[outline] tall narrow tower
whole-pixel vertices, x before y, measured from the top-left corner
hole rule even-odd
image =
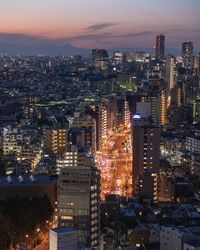
[[[144,172],[145,171],[150,171],[157,172],[159,167],[159,163],[160,141],[160,127],[152,124],[146,120],[142,119],[139,114],[137,114],[133,116],[132,138],[133,158],[133,193],[135,193],[137,184],[140,180],[140,174]]]
[[[189,69],[193,68],[193,43],[191,42],[185,42],[183,43],[182,44],[182,53],[183,67],[187,69]]]
[[[161,34],[159,35],[157,35],[156,38],[156,60],[163,60],[165,55],[165,35]]]
[[[73,166],[62,168],[59,176],[58,189],[58,223],[59,227],[73,227],[77,231],[78,235],[78,241],[81,245],[85,247],[98,248],[99,244],[100,222],[99,213],[100,175],[99,171],[93,163],[87,165],[81,166]]]

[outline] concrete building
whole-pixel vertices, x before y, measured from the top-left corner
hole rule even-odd
[[[188,228],[181,226],[175,227],[177,226],[171,227],[162,226],[160,233],[160,250],[182,250],[184,242],[190,241],[195,239],[199,237],[200,228],[196,228],[194,227]]]
[[[58,227],[60,228],[56,228],[50,229],[50,235],[49,240],[50,238],[49,245],[49,250],[78,250],[77,232],[72,228],[66,227]]]
[[[166,95],[164,91],[161,91],[160,96],[160,113],[159,111],[160,115],[160,119],[158,120],[160,120],[159,124],[162,126],[166,125],[167,121],[167,104]]]
[[[175,57],[170,55],[169,54],[166,58],[166,75],[165,79],[167,84],[167,90],[168,96],[170,96],[170,92],[172,88],[173,88],[175,84],[176,72],[176,66]]]
[[[67,143],[67,130],[66,128],[62,128],[56,127],[54,128],[45,128],[43,132],[43,136],[44,150],[45,153],[50,155],[51,156],[56,156],[61,155],[65,152]]]
[[[68,134],[69,136],[69,143],[72,145],[76,146],[79,151],[79,148],[83,147],[87,148],[91,155],[94,156],[96,152],[96,135],[97,125],[95,119],[91,116],[84,113],[79,112],[75,112],[73,122]]]
[[[157,35],[156,38],[156,60],[160,60],[164,59],[165,53],[165,35],[161,34],[159,35]]]
[[[105,103],[101,103],[99,110],[98,125],[99,123],[99,149],[101,149],[101,145],[104,143],[107,138],[108,134],[108,107]]]
[[[100,176],[99,172],[96,167],[88,165],[84,166],[71,167],[63,168],[59,177],[58,194],[58,222],[59,226],[63,226],[72,227],[77,230],[78,238],[79,243],[86,247],[99,247],[99,203],[100,187],[99,189],[100,181]]]
[[[190,42],[186,42],[182,43],[182,57],[183,67],[187,69],[189,69],[193,68],[193,62],[194,64],[193,59],[194,59],[193,56],[193,43],[189,41]]]
[[[159,167],[160,162],[159,164],[160,138],[160,127],[158,126],[152,125],[150,124],[146,121],[142,119],[141,118],[139,114],[137,114],[133,116],[132,139],[133,147],[133,193],[135,189],[136,191],[136,184],[139,180],[139,175],[145,171],[147,170],[150,171],[157,172]]]

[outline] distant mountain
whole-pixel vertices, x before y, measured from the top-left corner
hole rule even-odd
[[[64,55],[68,56],[75,55],[88,55],[91,53],[91,49],[87,49],[74,47],[68,44],[64,45],[44,44],[33,45],[27,46],[29,45],[12,44],[8,44],[0,43],[0,53],[6,53],[12,55],[47,55],[51,56]],[[108,50],[111,56],[116,50],[123,51],[134,51],[137,49],[133,48],[110,48]],[[180,50],[173,48],[167,48],[166,50],[166,54],[170,54],[175,55],[175,56],[180,55]],[[152,49],[148,48],[141,48],[137,50],[152,52]]]
[[[6,53],[12,55],[44,55],[55,56],[59,55],[59,54],[68,56],[75,55],[85,55],[89,54],[89,50],[87,49],[77,48],[67,44],[62,46],[50,44],[41,44],[29,46],[28,45],[8,44],[1,44],[0,42],[0,53]]]
[[[22,34],[14,33],[0,33],[0,53],[7,53],[11,55],[43,55],[56,56],[60,54],[69,56],[74,55],[91,55],[91,49],[87,49],[74,47],[69,44],[67,38],[59,39],[48,39],[37,36],[26,35]],[[136,49],[146,51],[152,52],[154,48],[135,48],[116,47],[108,49],[111,56],[114,51],[118,50],[123,51],[135,51]],[[166,54],[180,55],[180,50],[174,48],[166,49]]]

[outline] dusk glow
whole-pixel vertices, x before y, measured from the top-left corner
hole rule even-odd
[[[75,46],[88,48],[93,47],[103,47],[107,48],[114,47],[126,47],[133,48],[142,47],[151,48],[154,43],[154,38],[156,34],[161,32],[167,34],[166,46],[170,48],[180,48],[180,45],[183,40],[193,40],[196,48],[200,47],[200,32],[199,27],[200,19],[199,15],[200,1],[196,0],[170,0],[166,1],[154,0],[149,1],[143,0],[138,1],[132,0],[103,0],[99,1],[91,0],[80,0],[68,1],[60,0],[56,1],[52,0],[14,0],[1,0],[0,7],[0,33],[1,43],[8,43],[27,44],[27,37],[21,37],[22,34],[28,36],[33,36],[32,43],[34,43],[34,39],[39,40],[44,39],[59,45],[68,44]],[[14,33],[14,37],[9,35]]]

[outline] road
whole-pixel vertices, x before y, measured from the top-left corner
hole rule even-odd
[[[131,157],[132,155],[130,130],[125,130],[125,129],[120,132],[115,132],[110,138],[105,141],[103,146],[101,152],[97,152],[97,156],[96,157],[98,166],[101,170],[101,198],[104,199],[106,194],[117,194],[122,195],[127,197],[131,195],[132,191],[132,179],[131,175],[132,169],[132,161]]]

